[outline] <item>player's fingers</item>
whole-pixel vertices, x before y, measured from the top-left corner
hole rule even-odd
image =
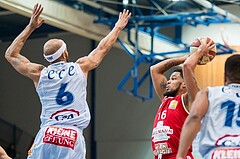
[[[124,18],[124,16],[126,13],[126,9],[125,9],[122,11],[121,18]]]
[[[36,16],[38,16],[42,13],[43,9],[42,5],[39,5],[37,9]]]
[[[213,55],[209,54],[208,53],[208,57],[211,59],[215,58],[214,57]]]
[[[36,12],[36,8],[37,10],[38,2],[36,5],[35,3],[32,14],[35,14]]]
[[[129,13],[127,18],[129,19],[130,18],[132,13],[131,12]]]
[[[215,48],[217,46],[214,44],[212,44],[208,47],[211,49]]]
[[[128,10],[126,10],[124,17],[125,19],[129,19],[131,15],[131,12]]]
[[[120,12],[119,14],[119,18],[120,20],[122,16],[122,12]]]
[[[43,10],[43,7],[41,6],[38,11],[36,15],[38,17],[39,17]]]
[[[129,13],[129,10],[126,10],[125,15],[123,16],[127,17]]]
[[[41,8],[41,5],[39,3],[36,8],[35,14],[37,14],[38,13],[40,8]]]
[[[202,42],[201,38],[198,37],[197,39],[199,42],[201,46]]]
[[[207,42],[207,43],[209,46],[213,44],[213,40],[212,39]]]
[[[126,9],[123,10],[123,15],[127,14],[126,13]]]

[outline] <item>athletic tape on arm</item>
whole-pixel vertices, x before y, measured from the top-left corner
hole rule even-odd
[[[50,55],[44,55],[43,53],[44,58],[49,62],[52,62],[58,59],[62,54],[65,50],[66,48],[66,44],[63,40],[59,40],[62,42],[62,46],[54,53]]]

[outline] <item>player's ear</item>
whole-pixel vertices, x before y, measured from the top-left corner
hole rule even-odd
[[[186,86],[184,82],[182,82],[182,88],[186,88]]]
[[[227,79],[228,81],[225,71],[224,73],[224,84],[227,84]]]
[[[67,52],[66,49],[62,55],[64,59],[67,59]]]

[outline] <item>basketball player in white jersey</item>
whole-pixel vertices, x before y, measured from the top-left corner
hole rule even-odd
[[[11,159],[7,154],[5,150],[0,146],[0,159]]]
[[[231,56],[227,59],[225,63],[224,82],[224,86],[209,87],[205,89],[200,91],[197,95],[192,105],[191,111],[184,124],[181,135],[179,148],[178,152],[177,159],[183,159],[185,156],[187,151],[198,131],[200,130],[200,136],[199,151],[204,159],[240,159],[240,55],[236,54]]]
[[[35,4],[32,15],[29,23],[26,27],[12,43],[6,51],[5,56],[9,63],[20,73],[32,79],[40,99],[42,105],[41,120],[41,127],[29,152],[28,159],[85,159],[86,150],[84,138],[82,134],[83,129],[88,126],[90,119],[90,114],[86,99],[86,91],[88,72],[97,67],[116,41],[121,31],[127,24],[131,14],[128,10],[125,10],[119,14],[119,18],[111,32],[104,38],[100,42],[96,48],[87,56],[80,58],[75,62],[68,62],[68,54],[67,47],[64,41],[59,39],[51,39],[45,43],[43,50],[45,59],[51,64],[47,67],[44,67],[43,65],[30,62],[27,58],[20,54],[24,44],[32,32],[43,24],[44,20],[39,17],[44,8],[39,4]]]

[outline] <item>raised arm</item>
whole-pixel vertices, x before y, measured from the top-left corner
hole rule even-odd
[[[43,10],[43,8],[41,5],[37,4],[34,7],[32,15],[29,23],[25,28],[15,39],[8,48],[5,53],[5,57],[10,64],[14,67],[14,69],[25,76],[26,76],[33,80],[33,81],[35,85],[36,86],[38,82],[40,74],[41,69],[42,71],[43,66],[39,64],[33,63],[30,62],[27,58],[20,54],[21,51],[24,45],[24,44],[33,31],[37,28],[41,26],[44,21],[41,19],[39,17]]]
[[[185,159],[185,157],[190,146],[191,146],[194,139],[197,133],[200,129],[201,125],[201,121],[203,117],[206,113],[208,109],[208,90],[207,88],[197,93],[196,98],[193,103],[191,108],[190,113],[185,122],[182,129],[181,134],[179,147],[177,155],[177,159]]]
[[[167,79],[164,74],[167,71],[171,68],[180,64],[181,64],[187,59],[188,55],[184,55],[186,56],[176,58],[168,59],[160,62],[150,67],[150,71],[153,83],[153,85],[155,90],[161,101],[163,98],[163,93],[165,92],[167,81]]]
[[[120,12],[118,21],[116,23],[114,27],[111,31],[106,37],[102,39],[96,48],[87,56],[81,58],[77,60],[78,65],[79,64],[86,76],[89,71],[97,67],[101,62],[104,57],[112,47],[113,45],[116,41],[120,33],[124,28],[127,24],[130,17],[131,17],[131,13],[127,10],[124,9],[123,12]]]
[[[187,93],[188,103],[185,103],[189,111],[192,102],[193,102],[196,95],[199,90],[199,89],[195,76],[194,72],[197,65],[197,64],[201,58],[205,55],[205,56],[209,56],[208,54],[209,52],[214,46],[211,39],[211,41],[207,42],[201,42],[201,44],[196,52],[194,53],[184,62],[183,67],[183,74],[186,87],[188,93]]]

